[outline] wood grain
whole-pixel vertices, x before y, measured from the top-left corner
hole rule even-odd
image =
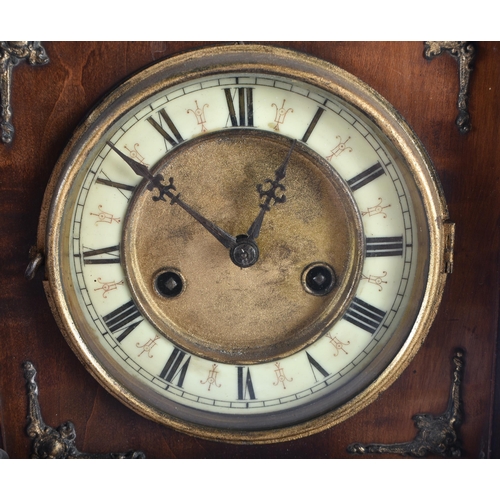
[[[452,371],[451,359],[457,346],[464,349],[466,362],[463,394],[465,418],[460,430],[465,458],[500,456],[499,402],[494,413],[499,277],[498,273],[500,196],[499,188],[500,128],[500,43],[479,43],[470,91],[471,133],[461,136],[454,123],[457,114],[458,66],[447,53],[429,62],[423,56],[423,42],[320,42],[276,42],[272,44],[297,49],[333,62],[368,83],[398,109],[424,143],[439,173],[457,233],[454,274],[448,280],[442,305],[425,343],[407,370],[377,401],[346,422],[318,435],[288,443],[258,446],[236,446],[195,439],[143,419],[119,403],[94,381],[66,344],[53,319],[42,286],[42,272],[31,283],[23,279],[30,246],[35,243],[38,220],[44,190],[56,160],[79,122],[93,105],[126,77],[160,58],[204,45],[199,42],[105,42],[44,42],[51,63],[37,68],[22,64],[15,68],[12,105],[16,135],[11,146],[0,145],[0,321],[0,446],[13,458],[28,458],[32,446],[25,432],[27,405],[22,363],[30,359],[37,369],[42,411],[47,424],[56,427],[68,419],[75,423],[78,449],[91,452],[143,450],[149,458],[262,458],[350,458],[345,449],[350,442],[402,442],[416,435],[411,417],[418,412],[441,413],[446,408]]]

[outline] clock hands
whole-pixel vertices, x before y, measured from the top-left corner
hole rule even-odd
[[[275,180],[268,179],[264,181],[272,186],[265,191],[262,184],[257,184],[257,190],[261,198],[265,197],[264,201],[260,206],[261,210],[245,235],[234,237],[203,216],[189,205],[180,199],[180,193],[175,195],[171,192],[176,190],[171,176],[167,185],[163,184],[164,178],[161,174],[153,175],[146,166],[129,157],[117,149],[113,144],[108,141],[108,146],[125,161],[130,168],[139,176],[149,181],[146,187],[151,192],[155,187],[159,192],[158,196],[153,196],[153,201],[167,201],[166,197],[170,199],[170,204],[177,204],[197,221],[225,247],[230,250],[230,257],[233,263],[242,268],[250,267],[256,263],[259,257],[259,250],[255,240],[259,236],[265,213],[271,210],[272,203],[283,203],[287,200],[285,195],[277,196],[277,190],[285,191],[285,186],[279,182],[286,177],[286,170],[292,153],[297,142],[293,139],[291,147],[285,159],[281,165],[275,172]]]
[[[169,178],[169,185],[163,185],[164,177],[160,174],[153,176],[147,167],[140,163],[134,160],[118,150],[115,146],[108,141],[108,146],[120,156],[132,169],[137,175],[142,177],[149,181],[147,189],[151,191],[156,187],[159,192],[159,196],[153,196],[153,201],[167,201],[165,195],[171,200],[169,204],[177,204],[196,220],[221,243],[225,247],[231,250],[237,247],[237,240],[227,232],[220,228],[197,212],[197,211],[180,199],[180,193],[174,195],[171,191],[176,189],[173,183],[173,178]]]
[[[283,203],[287,200],[285,195],[277,196],[277,190],[285,191],[286,187],[279,182],[286,177],[286,170],[292,153],[296,144],[296,140],[293,140],[291,147],[285,159],[279,168],[275,172],[275,180],[267,179],[264,182],[272,185],[268,190],[264,190],[262,184],[257,185],[257,190],[260,196],[260,198],[265,197],[265,201],[260,205],[261,209],[259,213],[247,232],[247,237],[252,240],[255,240],[259,236],[264,217],[266,212],[270,211],[271,207],[271,203],[274,199],[274,204],[279,203]]]

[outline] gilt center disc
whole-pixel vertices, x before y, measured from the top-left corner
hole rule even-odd
[[[195,219],[175,203],[153,200],[158,190],[149,191],[145,181],[138,186],[129,205],[123,233],[122,252],[127,279],[136,305],[164,336],[186,351],[217,362],[249,364],[280,359],[304,348],[326,332],[345,311],[351,300],[360,277],[364,243],[360,215],[347,186],[326,161],[298,142],[291,156],[283,183],[287,201],[274,204],[265,215],[255,249],[242,249],[242,259],[257,259],[249,266],[237,265],[227,249]],[[206,134],[176,147],[151,169],[152,175],[162,175],[166,185],[171,176],[176,189],[175,194],[210,221],[234,237],[246,234],[259,212],[262,199],[257,190],[258,183],[266,187],[290,150],[291,140],[277,134],[241,129]],[[335,272],[335,285],[326,295],[313,295],[303,288],[303,272],[314,262],[325,262]],[[159,294],[154,279],[165,269],[174,270],[183,280],[181,292],[171,297]]]

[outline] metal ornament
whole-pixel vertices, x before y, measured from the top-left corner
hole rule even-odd
[[[14,135],[14,127],[12,124],[12,110],[10,104],[11,100],[12,80],[12,70],[21,60],[25,60],[32,65],[41,65],[46,64],[50,61],[44,49],[38,41],[18,41],[12,42],[0,41],[0,82],[1,104],[1,120],[0,124],[2,133],[2,141],[6,144],[11,143]]]
[[[457,60],[459,67],[459,87],[458,106],[459,112],[456,123],[461,133],[465,133],[469,132],[471,128],[470,117],[468,110],[468,92],[471,72],[476,51],[474,44],[470,42],[436,41],[426,41],[424,56],[430,60],[446,51]]]
[[[464,361],[464,354],[463,350],[457,350],[453,358],[453,362],[455,366],[448,404],[446,411],[437,417],[426,413],[414,415],[413,420],[418,431],[414,440],[410,442],[391,444],[366,444],[356,443],[348,446],[347,451],[354,454],[385,453],[390,453],[410,456],[420,458],[432,454],[439,455],[450,458],[459,458],[461,454],[461,447],[458,435],[458,429],[462,422],[463,411],[461,397],[461,387],[463,379]]]
[[[144,452],[130,451],[123,453],[109,453],[103,454],[80,452],[76,447],[74,443],[76,436],[74,424],[70,421],[65,422],[56,429],[49,426],[43,420],[38,399],[38,387],[35,381],[36,371],[31,362],[24,362],[24,373],[27,384],[29,406],[27,434],[33,439],[33,452],[30,458],[51,459],[85,459],[89,458],[98,459],[108,459],[113,458],[128,459],[132,458],[137,459],[145,458]]]

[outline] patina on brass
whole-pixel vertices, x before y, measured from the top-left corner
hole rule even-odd
[[[270,443],[300,438],[322,431],[347,419],[372,402],[391,385],[408,365],[422,344],[436,314],[446,280],[444,256],[446,251],[444,224],[449,218],[444,198],[433,166],[422,144],[394,108],[372,89],[348,73],[328,63],[303,54],[272,47],[244,45],[209,48],[164,60],[136,75],[119,87],[91,113],[75,134],[59,160],[47,189],[39,227],[37,247],[46,255],[46,274],[45,289],[55,317],[70,346],[95,378],[118,399],[145,417],[198,437],[236,443]],[[408,310],[391,340],[389,352],[384,348],[384,357],[375,373],[363,373],[355,395],[343,402],[329,403],[329,407],[292,425],[253,430],[217,426],[217,415],[211,420],[193,420],[191,413],[178,414],[181,408],[126,374],[102,348],[91,332],[74,294],[68,265],[71,210],[75,201],[74,187],[81,179],[95,154],[103,148],[107,139],[106,133],[113,124],[126,118],[127,112],[134,106],[153,96],[162,89],[201,77],[224,73],[233,75],[242,72],[276,75],[297,80],[335,95],[371,122],[396,159],[408,186],[409,194],[415,205],[417,225],[421,228],[415,286],[410,297]],[[279,206],[269,214],[269,223],[274,222]],[[186,291],[191,284],[186,280]]]
[[[169,202],[153,201],[157,190],[149,191],[146,183],[136,190],[130,203],[121,245],[125,272],[134,298],[144,315],[168,338],[188,351],[215,361],[229,363],[251,363],[274,360],[292,354],[317,339],[345,310],[351,301],[360,276],[364,244],[360,215],[345,182],[328,166],[327,162],[302,145],[297,145],[290,159],[285,180],[281,181],[286,190],[286,202],[273,206],[266,216],[257,240],[261,258],[251,267],[241,268],[233,263],[226,248],[198,222],[179,207]],[[259,131],[231,130],[204,135],[178,147],[154,168],[153,174],[172,179],[180,198],[234,237],[245,234],[259,212],[261,201],[256,186],[273,175],[290,150],[290,141],[285,137]],[[324,261],[334,269],[337,279],[334,289],[323,297],[304,292],[301,272],[313,261]],[[184,278],[185,290],[173,299],[162,297],[156,290],[155,281],[158,271],[164,268],[178,269]]]
[[[452,57],[454,57],[459,65],[459,89],[457,106],[459,111],[456,121],[456,125],[461,133],[465,133],[469,132],[471,128],[470,115],[468,109],[468,94],[470,81],[470,77],[473,67],[473,63],[476,53],[475,45],[471,42],[465,41],[426,41],[424,54],[427,59],[431,60],[435,57],[445,52],[449,53]]]
[[[464,352],[458,349],[453,358],[454,368],[452,381],[447,409],[443,414],[436,416],[429,414],[419,414],[412,416],[418,432],[414,440],[409,442],[390,444],[367,444],[355,443],[348,446],[347,452],[357,454],[400,454],[419,458],[432,454],[455,458],[459,458],[461,454],[461,446],[458,434],[458,429],[461,425],[463,412],[461,396],[461,388],[463,379],[464,363]]]
[[[70,420],[62,424],[56,429],[49,426],[43,420],[38,399],[38,388],[35,378],[37,373],[32,363],[28,361],[24,363],[24,373],[27,385],[29,408],[27,433],[33,440],[33,452],[30,458],[43,459],[86,459],[90,458],[105,459],[140,459],[145,458],[144,452],[133,451],[114,453],[88,453],[79,451],[75,445],[76,433],[74,425]]]
[[[2,141],[6,144],[11,143],[14,135],[14,127],[12,123],[11,95],[12,89],[12,70],[20,61],[25,60],[32,65],[40,65],[48,63],[49,59],[42,45],[37,41],[15,41],[11,42],[5,41],[0,41],[0,74],[1,118],[0,125],[2,133]]]

